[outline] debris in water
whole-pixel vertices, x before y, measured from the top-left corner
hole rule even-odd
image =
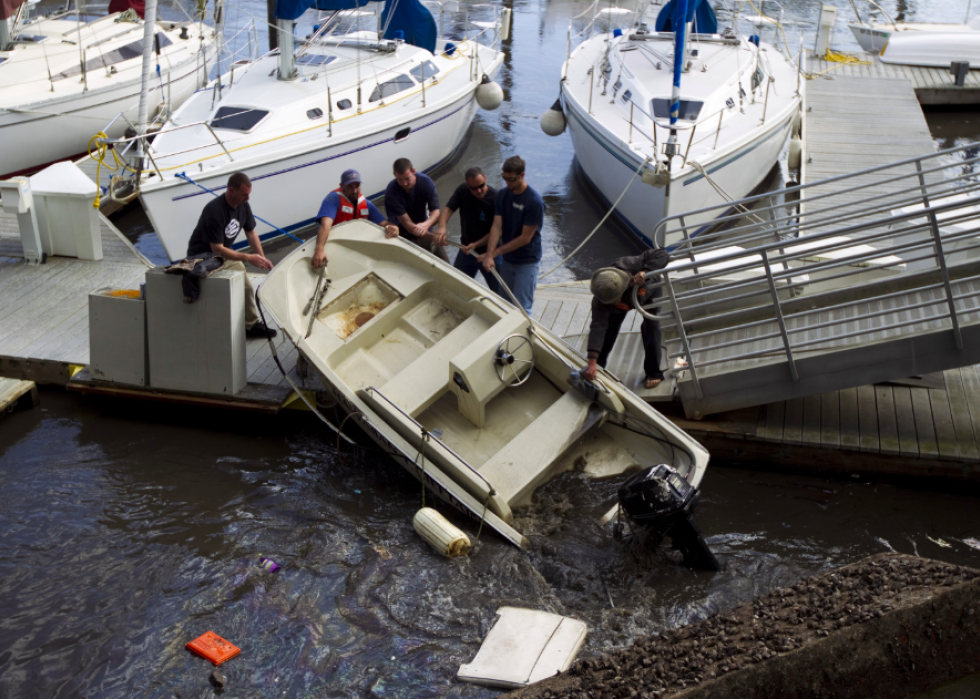
[[[263,557],[264,558],[260,558],[260,567],[264,570],[271,573],[279,570],[280,566],[276,562],[271,559]]]
[[[212,671],[209,677],[209,682],[217,689],[223,689],[227,682],[226,678],[220,670],[216,669]]]
[[[184,645],[188,650],[210,661],[217,666],[238,655],[241,651],[238,647],[209,630],[199,637]]]

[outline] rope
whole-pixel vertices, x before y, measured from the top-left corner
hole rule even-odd
[[[581,250],[583,246],[587,243],[600,228],[614,211],[631,186],[633,182],[646,164],[652,161],[652,156],[647,156],[640,164],[629,181],[626,187],[609,210],[600,221],[589,235],[566,257],[557,266],[538,276],[538,281],[552,273],[564,265]]]
[[[89,139],[87,150],[89,157],[93,160],[97,162],[96,176],[95,180],[97,184],[100,182],[100,172],[103,165],[111,171],[118,171],[120,167],[136,174],[136,172],[123,161],[119,157],[114,148],[109,148],[107,144],[109,137],[106,133],[101,131]],[[100,208],[101,192],[101,187],[97,187],[97,191],[93,206],[96,210]],[[106,151],[112,152],[114,164],[105,163]],[[93,152],[93,142],[97,146]]]
[[[736,202],[736,199],[730,195],[718,184],[713,180],[702,165],[693,160],[687,162],[691,167],[700,173],[713,188],[728,202]],[[735,208],[740,211],[753,221],[761,225],[766,226],[770,224],[753,213],[743,205],[736,203]]]
[[[193,185],[194,185],[216,197],[220,196],[215,191],[197,183],[184,173],[176,173],[176,177],[184,180]],[[289,233],[268,221],[252,213],[255,218],[283,234],[302,244],[306,242]]]

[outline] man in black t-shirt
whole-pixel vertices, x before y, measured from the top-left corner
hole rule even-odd
[[[388,220],[398,225],[400,235],[439,257],[448,264],[449,260],[444,247],[436,243],[436,235],[429,230],[439,221],[440,211],[437,191],[433,181],[425,174],[416,172],[410,160],[406,158],[398,158],[393,165],[394,177],[387,186],[384,199],[386,216]]]
[[[187,254],[188,258],[210,252],[225,259],[223,269],[245,271],[245,262],[266,270],[272,269],[273,263],[264,256],[260,240],[255,230],[256,223],[248,202],[252,187],[250,180],[244,173],[238,172],[230,177],[224,193],[206,204],[190,239]],[[246,272],[244,276],[246,337],[276,337],[277,331],[266,327],[260,320],[256,305],[254,292]],[[242,230],[254,254],[235,251],[232,244]]]
[[[446,244],[446,230],[448,222],[456,210],[460,211],[461,237],[462,249],[458,251],[453,266],[473,278],[476,274],[477,270],[481,271],[489,289],[499,294],[499,287],[495,277],[478,262],[477,256],[486,252],[486,243],[493,222],[496,190],[487,183],[485,175],[479,167],[470,167],[465,174],[465,182],[459,185],[441,212],[440,219],[435,231],[438,237],[436,243],[441,246]],[[495,261],[500,266],[501,259]]]

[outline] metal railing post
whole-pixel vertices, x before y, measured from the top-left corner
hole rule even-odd
[[[685,246],[692,263],[696,262],[693,251],[693,247],[685,220],[685,217],[682,215],[678,217],[678,221],[681,225],[685,241]],[[698,269],[695,265],[693,269],[694,274],[699,274]]]
[[[217,143],[223,150],[228,157],[230,161],[234,162],[234,159],[221,140],[215,133],[212,128],[210,124],[204,122],[204,124],[215,139]]]
[[[677,329],[685,355],[687,359],[688,365],[695,388],[697,399],[703,399],[704,395],[700,385],[695,362],[688,341],[683,322],[683,318],[671,283],[669,273],[664,271],[665,288],[667,289],[667,293],[674,311]]]
[[[684,154],[683,161],[683,165],[687,166],[686,165],[688,159],[688,155],[690,150],[697,127],[697,123],[695,123],[691,131],[688,144]]]
[[[934,212],[930,210],[928,216],[932,233],[936,257],[940,268],[956,344],[959,350],[965,349],[960,328],[947,265],[937,218]],[[920,160],[916,160],[915,164],[922,194],[923,206],[927,209],[931,209]]]
[[[799,382],[799,377],[792,351],[780,303],[776,289],[768,256],[768,251],[763,250],[762,255],[769,287],[771,295],[773,299],[773,305],[784,344],[785,353],[786,353],[791,375],[794,382]]]
[[[628,143],[632,144],[633,117],[633,108],[634,106],[631,100],[630,107],[630,113],[629,132]]]

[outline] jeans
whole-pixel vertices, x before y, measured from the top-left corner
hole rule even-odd
[[[535,289],[537,284],[537,278],[540,268],[540,261],[523,264],[508,263],[505,259],[499,267],[499,272],[504,282],[510,289],[520,305],[524,308],[528,315],[532,315],[532,309]],[[509,301],[510,299],[505,290],[501,295]]]
[[[245,309],[245,321],[246,329],[251,329],[260,319],[257,308],[255,298],[255,294],[246,270],[244,263],[240,261],[226,261],[222,268],[223,270],[240,271],[244,273]]]
[[[645,353],[644,360],[644,373],[646,379],[665,379],[664,374],[660,367],[661,361],[662,333],[659,322],[644,318],[641,324],[641,338]],[[621,326],[627,314],[618,312],[610,315],[609,322],[597,362],[600,367],[605,368],[610,355],[613,350],[619,334]],[[660,309],[654,309],[650,312],[656,315]]]
[[[478,270],[482,273],[483,277],[490,291],[499,294],[501,293],[495,276],[484,268],[481,263],[477,261],[476,257],[463,253],[461,250],[457,252],[454,263],[454,268],[461,271],[474,279]],[[494,260],[499,274],[502,263],[502,256],[497,256]]]

